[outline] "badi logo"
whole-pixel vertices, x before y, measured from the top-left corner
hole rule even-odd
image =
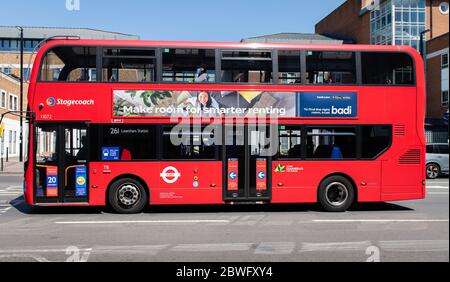
[[[53,98],[49,98],[46,100],[46,104],[51,107],[55,106],[56,102],[57,101]]]
[[[337,108],[333,106],[332,109],[332,115],[352,115],[353,110],[351,106],[350,106],[346,108]]]
[[[181,175],[178,170],[174,167],[166,167],[160,175],[161,177],[166,183],[171,184],[175,183],[181,176]]]

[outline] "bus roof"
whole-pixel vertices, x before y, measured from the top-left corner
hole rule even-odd
[[[353,44],[341,44],[337,45],[329,44],[306,44],[284,43],[257,43],[235,42],[212,42],[190,41],[163,41],[141,40],[97,40],[75,39],[56,39],[54,40],[50,40],[40,49],[46,49],[61,45],[76,45],[122,47],[161,47],[172,48],[176,47],[193,48],[212,48],[235,49],[305,49],[309,50],[358,51],[401,51],[413,54],[414,53],[418,54],[417,50],[409,46],[375,45]]]

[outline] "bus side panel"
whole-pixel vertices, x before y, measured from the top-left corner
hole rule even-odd
[[[150,203],[154,205],[177,204],[219,204],[223,203],[222,196],[222,162],[172,162],[168,163],[150,162],[117,162],[113,163],[91,163],[90,168],[90,204],[94,206],[106,206],[107,190],[112,181],[125,175],[133,175],[143,180],[150,190]]]
[[[421,156],[421,161],[417,164],[406,164],[404,160],[410,161],[403,156],[402,159],[398,158],[383,162],[383,178],[382,201],[391,201],[404,200],[425,199],[424,179],[423,174],[425,170],[423,156]]]
[[[161,205],[184,204],[223,204],[222,181],[222,162],[185,161],[181,162],[161,162],[159,172],[163,175],[165,171],[171,173],[174,169],[179,172],[179,178],[174,184],[170,183],[173,178],[166,179],[160,175],[156,189],[151,189],[151,204]]]
[[[378,161],[363,162],[359,161],[290,161],[285,162],[276,160],[273,164],[273,172],[272,180],[273,192],[272,203],[317,203],[317,193],[320,183],[329,175],[335,173],[339,173],[347,175],[354,181],[357,187],[358,202],[373,202],[380,201],[381,195],[381,163]],[[329,168],[340,168],[332,170]]]

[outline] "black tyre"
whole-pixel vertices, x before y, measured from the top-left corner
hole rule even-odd
[[[349,180],[344,177],[340,176],[333,176],[326,179],[321,183],[319,188],[318,195],[319,202],[323,209],[328,212],[345,212],[352,204],[355,198],[355,189]]]
[[[439,165],[434,163],[431,163],[427,165],[426,170],[426,174],[428,179],[436,179],[440,176],[441,172],[440,166]]]
[[[129,214],[140,213],[148,202],[148,196],[146,190],[141,183],[133,179],[129,178],[125,178],[116,181],[110,187],[108,195],[109,203],[114,210],[118,213],[123,214]]]

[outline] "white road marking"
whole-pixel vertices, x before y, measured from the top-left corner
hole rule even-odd
[[[56,248],[49,248],[47,249],[0,249],[0,254],[24,254],[43,253],[65,253],[67,249],[68,248],[60,248],[62,249]],[[90,251],[93,249],[89,248],[85,248],[87,249],[79,249],[80,252]]]
[[[252,243],[222,243],[218,244],[183,244],[177,245],[170,250],[176,252],[221,252],[244,251],[249,251],[254,244]]]
[[[334,251],[364,251],[369,247],[373,245],[370,241],[363,241],[359,242],[342,242],[320,243],[303,243],[301,248],[299,252],[311,252]]]
[[[444,189],[449,190],[449,187],[447,186],[427,186],[427,189]]]
[[[293,242],[264,242],[260,244],[259,244],[254,253],[254,254],[261,255],[286,255],[291,254],[294,250],[296,246],[297,245]]]
[[[313,222],[318,223],[355,223],[362,222],[379,223],[400,222],[449,222],[449,219],[355,219],[353,220],[350,219],[346,220],[313,220]]]
[[[165,244],[167,245],[149,245],[127,246],[102,246],[94,247],[92,253],[119,253],[130,254],[128,253],[138,254],[142,253],[142,254],[154,256],[164,249],[168,248],[171,245]]]
[[[436,241],[428,240],[412,240],[410,241],[380,241],[379,244],[380,248],[385,251],[406,252],[419,251],[417,252],[430,251],[449,251],[449,240],[434,240]]]
[[[231,221],[227,220],[131,220],[127,221],[66,221],[54,222],[55,224],[74,225],[78,224],[80,225],[103,224],[153,224],[176,223],[187,223],[191,224],[204,223],[228,223]]]
[[[449,195],[449,192],[428,192],[427,195]]]

